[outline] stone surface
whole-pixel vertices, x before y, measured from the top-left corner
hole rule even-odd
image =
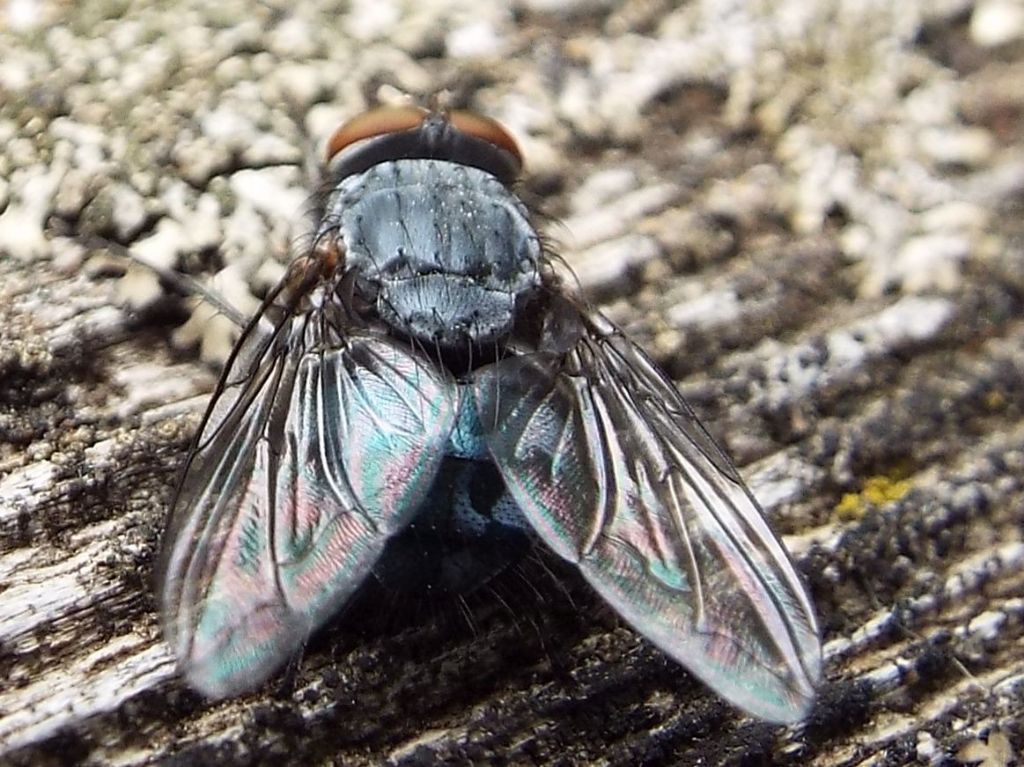
[[[1012,764],[1024,750],[1024,136],[1018,4],[1003,0],[723,3],[718,0],[487,4],[458,0],[259,3],[18,1],[0,8],[0,763],[19,765],[114,764],[774,764],[797,765]],[[779,729],[742,718],[613,617],[572,574],[550,562],[531,562],[465,603],[356,604],[314,637],[293,669],[250,696],[210,706],[182,687],[160,634],[151,579],[165,510],[235,326],[181,293],[196,279],[248,314],[303,243],[309,171],[333,123],[378,102],[426,101],[435,93],[503,120],[522,143],[531,172],[521,188],[589,298],[636,337],[675,379],[709,427],[729,448],[807,577],[824,633],[827,681],[806,724]],[[128,265],[124,247],[156,263],[158,273]]]

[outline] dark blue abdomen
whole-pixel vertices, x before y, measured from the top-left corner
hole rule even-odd
[[[402,592],[419,593],[426,588],[446,593],[466,594],[481,586],[525,555],[532,544],[532,533],[527,521],[507,490],[500,474],[488,455],[472,396],[466,387],[462,387],[463,394],[458,419],[449,439],[446,455],[429,494],[406,529],[390,541],[381,559],[374,568],[374,575],[386,589]]]

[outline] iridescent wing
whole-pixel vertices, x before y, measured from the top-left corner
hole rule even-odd
[[[457,408],[455,385],[406,346],[367,332],[354,332],[326,343],[321,336],[324,316],[314,311],[288,317],[272,328],[265,315],[246,332],[228,366],[188,464],[172,511],[162,554],[159,590],[166,636],[190,685],[211,699],[246,692],[263,682],[357,589],[379,557],[388,539],[405,527],[432,484]]]
[[[645,355],[600,315],[574,317],[582,330],[568,352],[536,352],[514,356],[479,371],[473,393],[490,451],[515,499],[538,534],[561,557],[576,564],[593,587],[632,626],[728,700],[752,714],[775,722],[795,722],[808,711],[820,672],[820,644],[812,608],[794,568],[732,464],[707,434],[681,396]]]

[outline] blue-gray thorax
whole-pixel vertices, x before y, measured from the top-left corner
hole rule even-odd
[[[502,183],[485,171],[452,162],[428,159],[385,161],[342,181],[330,197],[325,220],[337,228],[344,245],[347,268],[356,272],[356,290],[375,306],[380,318],[398,332],[447,348],[487,344],[505,337],[511,330],[517,301],[539,285],[540,242],[523,205]]]

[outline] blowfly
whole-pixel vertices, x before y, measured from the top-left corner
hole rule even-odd
[[[399,582],[419,578],[456,590],[491,576],[534,539],[578,568],[583,577],[626,622],[734,705],[767,721],[794,722],[808,712],[821,671],[820,644],[812,606],[791,562],[735,468],[664,374],[608,320],[565,288],[514,186],[523,162],[515,142],[499,123],[471,113],[396,108],[371,111],[339,127],[328,144],[328,174],[312,246],[294,262],[243,332],[226,366],[186,464],[170,514],[157,573],[165,634],[188,684],[211,699],[241,694],[262,684],[371,577]],[[431,555],[429,535],[408,535],[415,530],[444,530],[460,544],[449,557]]]

